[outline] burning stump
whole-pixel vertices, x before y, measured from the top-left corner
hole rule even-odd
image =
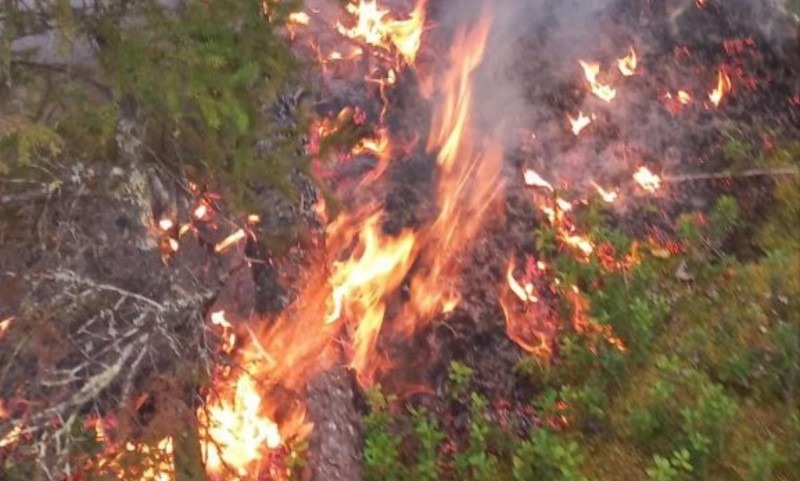
[[[309,443],[310,481],[358,481],[362,480],[361,467],[361,453],[363,441],[363,428],[361,422],[361,416],[357,409],[358,391],[357,383],[352,372],[340,367],[326,372],[318,376],[309,383],[307,390],[308,408],[314,427]]]

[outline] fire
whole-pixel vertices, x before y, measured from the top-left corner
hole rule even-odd
[[[338,21],[336,28],[339,33],[349,38],[362,40],[365,44],[387,50],[393,46],[409,66],[413,63],[421,43],[421,37],[425,20],[425,0],[420,0],[414,9],[406,20],[401,20],[386,18],[391,12],[387,9],[379,7],[376,0],[359,0],[361,1],[346,4],[346,11],[355,17],[355,26],[348,28]]]
[[[221,310],[219,311],[211,312],[210,319],[213,325],[221,326],[223,330],[222,335],[224,342],[222,347],[222,351],[229,354],[233,352],[236,342],[236,335],[232,332],[233,326],[227,320],[225,316],[225,311]]]
[[[649,192],[654,192],[660,188],[661,184],[661,178],[653,173],[646,167],[640,167],[633,176],[634,180],[644,189]]]
[[[679,90],[677,93],[677,97],[679,102],[683,105],[685,105],[689,104],[692,100],[692,99],[691,95],[687,92],[683,90]]]
[[[14,444],[19,440],[23,433],[23,429],[21,425],[15,425],[9,432],[0,439],[0,448],[3,448],[7,446]]]
[[[365,367],[377,336],[381,328],[385,311],[385,294],[399,287],[410,267],[416,239],[413,233],[408,230],[395,239],[382,234],[380,224],[380,216],[376,213],[366,221],[360,230],[357,247],[349,260],[334,263],[330,282],[333,287],[331,311],[325,316],[325,323],[334,323],[346,314],[359,321],[355,332],[353,365],[359,371]]]
[[[617,60],[617,65],[620,72],[623,76],[630,76],[634,75],[637,68],[637,56],[635,50],[630,46],[630,51],[628,55],[624,57]]]
[[[296,12],[289,14],[288,21],[293,24],[300,25],[309,25],[310,21],[310,17],[307,13],[300,11],[302,12]]]
[[[206,217],[209,213],[209,209],[207,205],[205,203],[201,203],[194,209],[193,214],[194,218],[198,220],[202,220],[206,218]]]
[[[524,173],[524,180],[526,185],[545,188],[552,191],[554,190],[553,186],[548,182],[543,179],[540,175],[531,169],[527,169]]]
[[[589,84],[592,93],[605,102],[610,102],[616,97],[616,90],[609,86],[598,81],[598,76],[600,72],[600,63],[586,62],[582,60],[578,60],[584,72],[585,77]]]
[[[579,135],[581,131],[591,123],[591,119],[587,116],[582,113],[584,112],[579,112],[578,118],[574,118],[570,116],[568,118],[571,125],[571,129],[574,135]]]
[[[221,253],[223,252],[233,245],[244,239],[246,236],[244,229],[239,229],[215,245],[214,249],[216,253]]]
[[[0,321],[0,340],[3,337],[10,327],[15,318],[14,316],[11,316],[7,318]]]
[[[597,192],[603,200],[607,203],[611,203],[615,202],[618,197],[618,193],[615,191],[610,191],[603,188],[596,183],[592,182],[592,184],[595,188]]]
[[[174,226],[175,224],[173,220],[168,218],[163,218],[159,220],[158,225],[161,230],[166,232],[167,231],[171,230]]]
[[[715,107],[718,107],[724,96],[732,90],[732,86],[730,78],[726,72],[721,67],[718,71],[717,85],[709,94],[709,99]]]
[[[238,476],[245,476],[249,474],[247,467],[257,463],[265,455],[266,451],[278,448],[283,442],[281,434],[276,423],[261,414],[262,406],[262,398],[254,381],[249,375],[243,375],[238,378],[232,391],[221,395],[197,411],[202,438],[205,442],[204,451],[206,464],[210,472],[220,472],[229,467],[236,468]]]
[[[593,243],[584,237],[576,235],[562,235],[561,239],[565,243],[578,249],[584,254],[588,256],[594,251],[594,247]]]
[[[508,267],[506,277],[509,287],[514,294],[523,302],[538,302],[538,298],[534,294],[534,287],[532,283],[528,282],[523,286],[517,282],[513,275],[513,272],[515,268],[513,261],[510,261]]]

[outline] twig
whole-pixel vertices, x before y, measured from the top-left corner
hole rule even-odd
[[[753,169],[737,172],[700,173],[696,174],[689,174],[670,176],[664,176],[661,180],[665,182],[677,183],[698,180],[711,180],[733,178],[760,177],[760,176],[773,177],[797,175],[800,172],[796,168],[789,167],[785,168],[771,169]]]

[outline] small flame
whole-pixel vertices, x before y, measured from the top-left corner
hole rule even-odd
[[[0,439],[0,448],[4,448],[17,442],[20,438],[23,432],[22,425],[15,425],[13,429]]]
[[[174,226],[175,224],[173,220],[168,218],[162,218],[158,223],[159,228],[163,231],[167,231],[171,230]]]
[[[247,217],[247,223],[250,225],[255,225],[260,223],[261,219],[259,215],[257,214],[249,214]]]
[[[717,86],[709,94],[709,99],[715,107],[718,107],[724,96],[732,90],[732,86],[730,78],[724,70],[720,68],[718,72]]]
[[[209,211],[208,207],[203,203],[201,203],[194,209],[193,214],[194,218],[198,220],[202,220],[203,219],[208,215]]]
[[[587,116],[582,113],[584,112],[579,112],[578,118],[574,118],[570,116],[568,118],[571,125],[571,129],[574,135],[579,135],[581,131],[591,123],[591,119]]]
[[[620,72],[623,76],[630,76],[634,75],[637,68],[637,58],[635,50],[630,46],[630,53],[625,57],[621,58],[617,60],[617,65]]]
[[[215,245],[214,249],[216,253],[221,253],[233,245],[237,243],[246,237],[246,232],[242,229],[238,229],[238,230],[221,241]]]
[[[16,318],[13,316],[11,316],[1,321],[0,322],[0,339],[3,339],[2,338],[8,330],[9,329],[12,322]]]
[[[578,60],[583,69],[585,77],[590,84],[590,88],[593,94],[605,102],[611,102],[616,95],[616,90],[610,86],[599,82],[597,78],[600,72],[600,67],[599,63],[591,62],[586,62],[582,60]]]
[[[594,246],[591,241],[581,236],[575,235],[564,235],[562,238],[563,242],[578,249],[586,255],[590,255],[594,250]]]
[[[309,25],[310,21],[309,15],[305,12],[301,11],[302,12],[296,12],[289,14],[288,21],[296,25]]]
[[[171,237],[167,239],[167,244],[168,248],[171,253],[176,253],[179,249],[180,245],[178,241],[175,239]]]
[[[618,193],[615,191],[610,191],[603,188],[596,183],[592,182],[592,184],[602,199],[607,203],[611,203],[615,202],[618,197]]]
[[[533,303],[538,302],[538,298],[534,294],[534,287],[532,283],[526,283],[524,287],[514,278],[513,273],[515,267],[513,261],[509,263],[506,277],[509,287],[514,294],[523,302],[531,302]]]
[[[553,191],[554,189],[550,183],[546,181],[537,173],[531,169],[527,169],[524,173],[524,180],[526,185],[545,188]]]
[[[683,90],[679,90],[677,93],[677,97],[679,102],[683,105],[685,105],[689,104],[692,100],[692,99],[691,95],[687,92]]]
[[[661,178],[653,173],[646,167],[640,167],[633,176],[634,180],[644,189],[649,192],[654,192],[660,188],[661,184]]]

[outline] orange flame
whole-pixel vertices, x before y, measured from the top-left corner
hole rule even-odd
[[[11,316],[1,321],[0,322],[0,340],[3,337],[10,327],[12,322],[16,318],[13,316]]]
[[[718,107],[724,96],[732,90],[732,86],[730,78],[724,70],[720,68],[718,72],[717,86],[709,94],[709,99],[715,107]]]
[[[538,298],[534,294],[534,287],[532,283],[526,283],[524,287],[516,281],[513,275],[514,267],[513,259],[509,264],[507,271],[506,278],[510,289],[522,302],[538,302]]]
[[[640,167],[633,175],[634,180],[644,189],[649,192],[655,192],[661,187],[661,178],[653,173],[646,167]]]
[[[617,65],[620,72],[623,76],[633,76],[637,68],[637,56],[635,50],[630,46],[630,51],[628,55],[624,57],[617,60]]]
[[[616,97],[616,90],[609,86],[598,81],[598,76],[600,72],[600,63],[586,62],[582,60],[578,60],[584,72],[585,77],[589,84],[592,93],[605,102],[610,102]]]
[[[683,90],[679,90],[677,93],[677,97],[679,102],[683,105],[685,105],[689,104],[692,100],[692,99],[691,95],[687,92]]]
[[[591,119],[587,116],[582,113],[584,112],[579,112],[578,118],[574,118],[570,116],[568,118],[571,125],[571,129],[574,135],[579,135],[581,131],[591,123]]]
[[[526,185],[545,188],[552,191],[554,190],[553,186],[548,182],[543,179],[540,175],[531,169],[527,169],[524,173],[524,180]]]
[[[168,218],[164,218],[159,220],[158,224],[159,228],[163,231],[168,231],[172,229],[173,228],[175,224],[173,220]]]
[[[236,380],[235,386],[230,393],[224,394],[198,411],[198,418],[201,429],[201,436],[205,441],[204,451],[207,468],[212,472],[220,472],[228,466],[236,468],[238,476],[245,476],[249,474],[247,467],[259,461],[268,450],[278,448],[282,443],[282,438],[277,424],[261,414],[262,400],[254,380],[249,376],[243,375]]]

